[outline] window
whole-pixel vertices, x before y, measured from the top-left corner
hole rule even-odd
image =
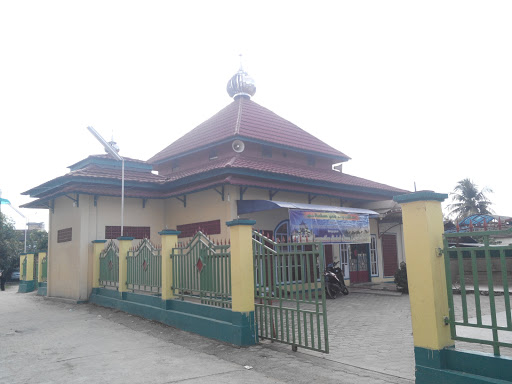
[[[67,229],[58,230],[57,237],[57,243],[60,243],[72,241],[72,228],[65,228]]]
[[[308,165],[310,166],[314,166],[316,165],[316,161],[315,157],[311,156],[308,156],[307,161],[308,161]]]
[[[215,149],[211,149],[213,150],[210,150],[209,156],[209,160],[213,160],[218,158],[217,150]]]
[[[178,236],[179,238],[192,237],[199,231],[203,232],[206,235],[211,235],[220,234],[221,232],[220,220],[212,220],[214,221],[199,222],[187,224],[178,225],[176,229],[182,233]]]
[[[371,276],[377,276],[379,275],[378,268],[378,263],[377,244],[377,240],[376,235],[371,235],[370,252],[371,273]]]
[[[173,172],[174,171],[178,169],[179,167],[179,159],[175,159],[171,162],[171,167]]]
[[[348,244],[340,244],[340,267],[344,273],[344,278],[349,280],[350,276],[349,266],[350,252],[350,245]]]
[[[150,227],[145,227],[123,226],[123,236],[130,237],[134,237],[132,238],[139,239],[150,238]],[[105,239],[116,239],[121,237],[121,226],[105,226]]]

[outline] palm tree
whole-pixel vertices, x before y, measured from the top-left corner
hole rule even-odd
[[[488,193],[493,193],[493,191],[486,187],[479,191],[477,185],[472,182],[468,177],[458,182],[451,195],[453,203],[447,206],[450,211],[448,215],[455,216],[457,220],[476,214],[491,214],[494,212],[488,207],[492,204],[485,194]]]

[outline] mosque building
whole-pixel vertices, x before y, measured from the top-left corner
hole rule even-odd
[[[146,161],[124,157],[124,206],[123,235],[159,243],[161,230],[167,228],[181,231],[180,239],[186,241],[199,230],[215,239],[229,238],[227,222],[237,218],[256,219],[255,228],[280,241],[318,241],[323,243],[326,262],[340,262],[348,284],[392,281],[400,261],[405,260],[400,209],[392,202],[393,196],[408,193],[401,189],[341,172],[342,164],[350,159],[347,155],[252,100],[256,90],[254,80],[242,68],[228,81],[227,92],[233,100],[230,104]],[[92,155],[70,166],[68,173],[24,192],[36,199],[23,207],[49,209],[49,234],[48,295],[86,301],[92,289],[92,241],[121,237],[121,162],[108,155]]]

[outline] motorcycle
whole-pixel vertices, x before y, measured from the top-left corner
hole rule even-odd
[[[329,264],[324,272],[325,284],[325,288],[327,296],[332,299],[335,299],[338,294],[341,293],[344,295],[348,295],[349,293],[348,289],[345,284],[341,268],[336,267],[337,262]]]

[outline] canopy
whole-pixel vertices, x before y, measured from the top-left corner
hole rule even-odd
[[[484,222],[489,223],[493,221],[494,219],[497,223],[500,219],[504,222],[510,219],[510,217],[506,216],[491,215],[485,214],[478,214],[476,215],[472,215],[459,222],[459,226],[469,226],[471,222],[474,225],[483,225]]]
[[[307,210],[316,211],[335,212],[350,213],[367,214],[371,217],[377,217],[380,215],[376,212],[371,210],[359,208],[340,207],[323,205],[309,204],[295,203],[278,201],[268,200],[239,200],[237,203],[238,214],[245,214],[255,212],[277,209],[282,208]]]

